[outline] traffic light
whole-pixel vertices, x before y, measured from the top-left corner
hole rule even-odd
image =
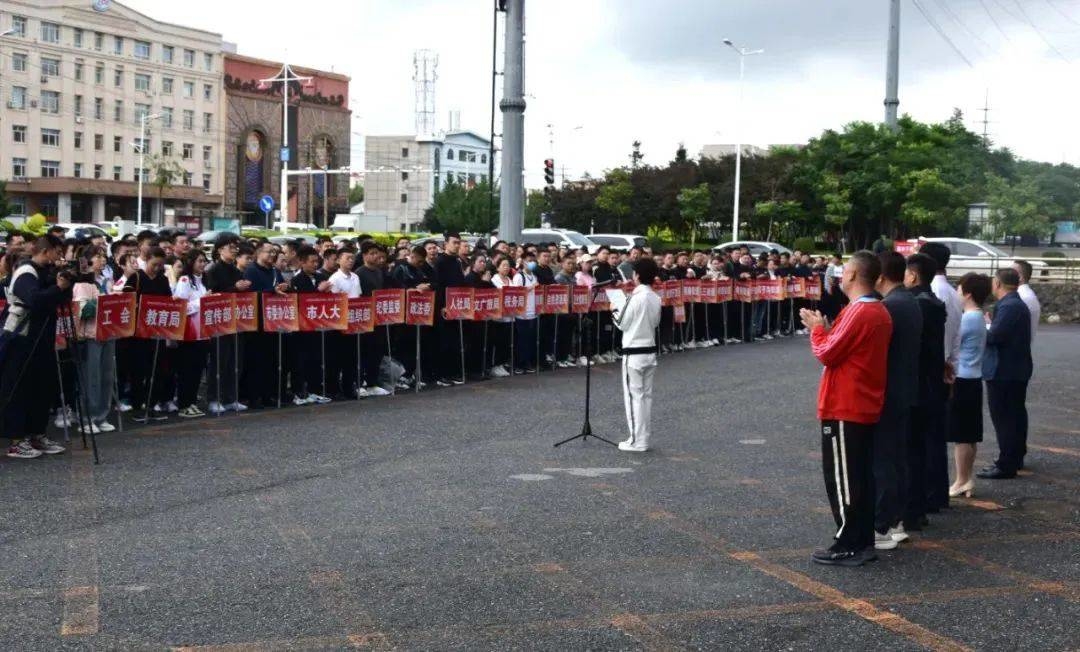
[[[554,186],[555,180],[554,159],[549,158],[544,160],[544,175],[545,183],[550,186]]]

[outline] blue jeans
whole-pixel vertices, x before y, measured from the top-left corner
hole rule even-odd
[[[81,382],[84,395],[84,400],[80,406],[86,410],[93,423],[102,423],[107,419],[112,403],[115,373],[115,341],[101,342],[90,340],[82,340],[78,345],[82,354],[81,365]]]

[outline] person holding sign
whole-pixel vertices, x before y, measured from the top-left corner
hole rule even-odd
[[[328,334],[330,356],[328,368],[327,394],[333,398],[351,400],[367,395],[362,389],[362,383],[357,377],[357,353],[353,337],[334,332]],[[356,251],[350,248],[340,250],[338,261],[338,269],[328,278],[332,292],[345,295],[352,300],[362,295],[362,285],[360,277],[353,271],[356,263]]]
[[[321,387],[322,352],[319,333],[298,332],[292,335],[294,341],[289,362],[290,384],[294,397],[294,404],[299,406],[310,404],[326,404],[332,400],[328,397],[315,393],[314,389]],[[291,291],[298,294],[329,292],[332,283],[328,280],[319,281],[316,275],[320,262],[319,256],[313,248],[306,246],[300,248],[295,256],[300,267],[290,282]]]
[[[203,274],[207,264],[206,255],[200,250],[190,250],[182,257],[183,267],[172,296],[187,301],[187,331],[184,342],[179,343],[176,357],[178,385],[178,416],[185,418],[198,418],[206,415],[197,406],[198,391],[203,373],[206,369],[209,344],[200,331],[199,326],[200,304],[202,297],[209,293],[203,279]]]
[[[82,388],[85,396],[84,405],[90,424],[82,427],[86,435],[112,431],[116,428],[106,420],[112,403],[113,381],[115,370],[115,344],[113,340],[101,341],[96,340],[96,317],[98,300],[100,296],[109,294],[110,284],[104,273],[106,262],[105,250],[98,247],[88,247],[81,256],[81,266],[86,272],[73,287],[73,300],[76,304],[76,334],[80,341],[79,351],[82,355],[80,368]]]
[[[172,401],[172,393],[168,380],[163,372],[168,366],[168,349],[157,340],[135,339],[132,343],[132,399],[137,402],[143,401],[145,406],[153,407],[153,420],[164,420],[175,405]],[[131,276],[125,284],[124,292],[135,292],[137,302],[144,296],[172,296],[172,291],[168,280],[164,273],[165,252],[159,247],[154,247],[148,251],[144,267]],[[134,417],[136,421],[146,421],[145,411],[143,416]],[[158,364],[155,369],[154,362],[155,358]]]
[[[251,333],[245,351],[245,374],[251,410],[277,403],[277,393],[276,383],[280,381],[275,371],[278,367],[278,359],[277,334],[262,331],[262,310],[259,314],[260,331]],[[255,263],[248,265],[243,269],[244,279],[251,282],[250,289],[262,293],[284,293],[289,287],[274,265],[274,249],[271,243],[265,242],[258,246]]]
[[[628,452],[643,452],[649,449],[653,378],[657,364],[657,352],[656,331],[660,323],[661,300],[651,287],[658,274],[658,267],[651,258],[643,257],[634,262],[633,280],[636,284],[633,291],[620,308],[613,313],[614,324],[622,332],[623,376],[624,401],[630,437],[618,444],[619,449]]]
[[[381,333],[377,327],[371,333],[361,334],[361,350],[364,379],[357,379],[358,392],[365,396],[386,396],[390,394],[388,390],[379,385],[379,372],[383,357],[388,355],[389,325],[384,325]],[[361,245],[362,267],[357,271],[363,296],[372,296],[375,291],[395,287],[393,280],[385,271],[386,252],[382,246],[373,241],[366,241]],[[356,364],[355,348],[349,358],[355,371]],[[341,336],[343,340],[353,341],[348,336]],[[343,372],[342,388],[346,388]]]

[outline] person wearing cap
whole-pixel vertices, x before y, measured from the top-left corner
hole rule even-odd
[[[660,323],[661,300],[651,287],[658,273],[658,268],[652,259],[645,257],[634,262],[633,280],[636,285],[623,306],[613,314],[614,325],[622,332],[622,369],[624,402],[629,432],[629,438],[617,444],[620,450],[628,452],[643,452],[649,450],[652,393],[653,381],[657,364],[657,352],[656,331]]]

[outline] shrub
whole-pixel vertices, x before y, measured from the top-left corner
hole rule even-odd
[[[795,239],[792,245],[792,249],[800,251],[804,253],[810,253],[817,250],[814,239],[811,237],[800,237]]]
[[[1065,253],[1061,251],[1044,251],[1041,255],[1041,257],[1046,258],[1065,258],[1067,257]]]

